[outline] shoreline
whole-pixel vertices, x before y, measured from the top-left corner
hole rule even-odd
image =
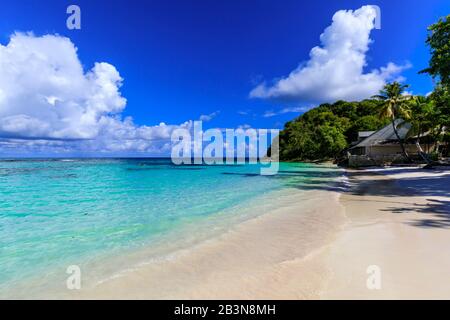
[[[296,214],[302,205],[288,207],[256,218],[238,225],[235,229],[210,242],[203,244],[188,254],[169,262],[150,266],[104,284],[74,298],[89,299],[95,298],[156,299],[385,299],[450,298],[450,286],[446,280],[450,278],[450,254],[447,247],[450,242],[450,219],[432,205],[442,205],[448,208],[448,190],[450,175],[447,171],[430,171],[413,168],[390,168],[386,169],[347,170],[349,190],[343,193],[328,190],[312,191],[317,197],[309,208],[314,216]],[[381,273],[381,288],[373,290],[367,288],[368,266],[378,266]],[[317,206],[317,200],[330,200],[331,193],[337,202],[325,201]]]
[[[227,277],[230,283],[239,278],[243,271],[233,266],[247,260],[246,272],[253,278],[252,271],[259,272],[263,266],[266,270],[262,276],[269,281],[272,273],[268,271],[272,266],[289,260],[302,258],[329,240],[329,234],[335,234],[342,221],[340,214],[332,214],[326,210],[330,207],[338,211],[338,197],[344,170],[326,166],[310,166],[301,164],[285,166],[279,178],[270,183],[270,188],[254,197],[245,199],[208,217],[186,220],[184,224],[146,243],[133,247],[106,252],[80,258],[74,257],[61,262],[57,261],[51,267],[44,270],[37,270],[34,275],[25,276],[17,281],[4,284],[1,296],[8,299],[51,299],[120,298],[131,298],[138,295],[143,299],[149,297],[157,299],[176,297],[200,296],[200,292],[189,292],[190,289],[202,284],[204,275],[215,274],[220,278]],[[122,290],[112,290],[113,293],[101,292],[105,286],[119,282],[128,277],[133,278],[142,271],[149,274],[142,281],[154,289],[138,288],[125,284]],[[75,265],[80,268],[82,287],[80,291],[68,291],[66,285],[67,275],[66,270],[68,265]],[[202,272],[191,271],[179,266],[183,260],[192,269],[205,264]],[[221,285],[212,281],[205,286],[211,286],[210,291],[221,291]],[[256,285],[252,292],[261,297],[269,297],[272,295],[260,293]],[[158,273],[167,266],[173,268],[174,272]],[[215,260],[227,258],[228,268]],[[246,287],[240,287],[236,294],[246,293]],[[229,298],[233,298],[234,294],[230,289]],[[246,297],[251,298],[253,294],[249,293]],[[175,283],[187,283],[180,286]],[[236,283],[236,289],[242,284]],[[302,297],[309,296],[303,292]],[[166,287],[171,287],[166,293]],[[227,269],[222,273],[221,268]]]
[[[130,267],[123,272],[86,285],[79,291],[60,290],[39,295],[38,299],[209,299],[257,299],[446,299],[450,299],[450,252],[447,247],[450,242],[450,172],[443,170],[428,170],[406,167],[345,170],[345,178],[334,184],[311,186],[300,192],[286,192],[283,199],[272,203],[261,203],[261,212],[230,226],[223,232],[192,246],[188,246],[164,258],[133,265],[136,256],[124,254],[106,263],[114,265],[114,261],[126,261]],[[367,286],[369,266],[379,267],[381,289],[371,290]],[[149,257],[149,251],[142,250],[136,257]]]
[[[230,299],[317,299],[330,275],[329,271],[316,258],[333,242],[346,220],[339,202],[339,193],[335,191],[317,190],[287,196],[282,207],[238,224],[223,234],[202,243],[171,258],[153,262],[102,282],[93,287],[63,295],[63,299]]]

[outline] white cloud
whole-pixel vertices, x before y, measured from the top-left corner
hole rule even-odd
[[[405,91],[401,94],[404,96],[413,96],[413,94],[414,96],[413,91]]]
[[[252,127],[251,125],[247,124],[244,124],[240,125],[236,128],[244,130],[251,129]]]
[[[211,121],[211,120],[219,115],[220,111],[216,111],[212,113],[207,115],[201,115],[199,119],[201,121],[207,122]]]
[[[1,148],[21,148],[33,151],[40,150],[77,150],[85,152],[135,151],[139,152],[160,151],[168,147],[167,143],[173,130],[180,127],[190,128],[191,121],[178,125],[168,125],[164,123],[154,126],[136,126],[130,117],[122,119],[121,114],[126,105],[126,100],[119,91],[123,80],[114,66],[104,62],[96,63],[92,69],[85,73],[77,54],[77,49],[68,38],[52,35],[38,37],[31,34],[16,33],[12,35],[9,43],[4,46],[0,44],[0,128]]]
[[[266,111],[262,116],[266,118],[272,117],[288,113],[299,113],[308,111],[312,107],[287,107],[277,111],[271,110]]]
[[[388,80],[401,80],[397,75],[404,69],[411,66],[408,64],[401,66],[392,63],[364,74],[364,68],[367,64],[366,57],[371,41],[369,35],[374,26],[374,20],[376,16],[376,10],[370,6],[364,6],[357,10],[340,10],[334,14],[331,25],[325,29],[324,33],[320,36],[321,46],[314,47],[310,52],[310,59],[303,63],[286,77],[276,81],[271,87],[263,83],[254,88],[250,93],[250,97],[257,98],[284,99],[305,102],[333,102],[340,99],[352,101],[367,98],[377,93]]]

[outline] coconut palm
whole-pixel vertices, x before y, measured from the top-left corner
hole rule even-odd
[[[405,119],[406,120],[410,118],[410,112],[408,102],[411,98],[410,96],[404,94],[405,89],[409,87],[409,85],[400,84],[399,82],[393,82],[384,86],[379,95],[372,96],[374,98],[380,100],[384,102],[382,105],[379,115],[382,118],[390,118],[394,132],[402,150],[403,155],[408,162],[412,162],[406,150],[404,145],[403,140],[399,135],[396,120],[398,119],[402,120],[399,124],[403,124]]]
[[[416,96],[411,99],[410,103],[412,114],[410,121],[412,125],[412,129],[409,134],[416,136],[416,145],[419,154],[427,164],[431,164],[431,162],[422,148],[420,144],[420,139],[423,134],[431,130],[436,126],[435,122],[435,118],[434,105],[433,101],[423,96]]]

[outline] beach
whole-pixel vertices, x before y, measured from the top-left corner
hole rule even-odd
[[[84,299],[104,298],[109,299],[284,299],[304,299],[318,297],[328,274],[314,259],[333,240],[336,233],[345,221],[337,193],[330,194],[326,191],[310,191],[300,200],[298,195],[289,195],[282,200],[283,206],[268,213],[238,224],[223,234],[164,259],[146,264],[107,280],[93,287],[67,296],[67,298]],[[297,210],[300,201],[302,211]],[[309,260],[313,263],[304,263]]]
[[[275,176],[262,176],[258,165],[175,166],[169,159],[90,159],[62,160],[45,159],[41,160],[1,161],[0,187],[4,192],[4,200],[0,205],[0,241],[4,244],[0,253],[0,297],[24,299],[89,298],[212,298],[291,297],[306,298],[311,291],[300,293],[295,289],[304,286],[294,282],[287,283],[284,270],[292,270],[296,275],[298,270],[290,267],[328,244],[345,221],[339,201],[339,191],[343,186],[343,170],[329,164],[281,163],[279,174]],[[68,267],[79,269],[81,276],[81,289],[72,291],[67,288]],[[312,278],[305,279],[301,271],[297,280],[315,289],[319,287]],[[286,282],[286,290],[271,290]],[[324,276],[320,274],[316,280],[321,282]],[[273,274],[280,274],[280,279],[274,278]]]
[[[343,194],[340,200],[345,208],[348,223],[328,251],[324,261],[332,271],[332,275],[321,298],[328,299],[450,299],[450,171],[443,169],[426,170],[414,168],[388,168],[384,169],[353,170],[349,172],[350,183],[354,184],[352,192]],[[381,288],[369,290],[366,283],[369,276],[367,268],[374,265],[379,267],[381,278]]]
[[[103,283],[89,290],[72,294],[70,298],[181,299],[385,299],[450,298],[450,252],[447,247],[450,242],[449,196],[450,174],[443,170],[425,170],[414,168],[388,168],[384,169],[347,170],[349,189],[329,188],[313,191],[319,204],[312,202],[308,204],[314,219],[295,214],[292,203],[279,210],[241,224],[227,233],[175,258],[144,266]],[[379,288],[367,288],[369,266],[376,266],[381,275]]]
[[[283,317],[288,309],[272,301],[400,300],[450,299],[450,23],[449,0],[407,2],[380,0],[368,5],[358,1],[121,1],[80,1],[79,5],[54,1],[5,1],[0,12],[2,36],[0,43],[0,300],[156,300],[156,309],[175,317],[228,315]],[[204,300],[244,302],[232,306],[208,307]],[[168,310],[161,301],[183,301]],[[288,303],[301,314],[301,303]]]
[[[283,163],[279,175],[271,177],[260,176],[255,168],[210,166],[191,168],[174,168],[166,160],[70,161],[4,163],[4,181],[22,183],[22,189],[29,188],[23,203],[35,203],[38,194],[44,199],[54,199],[54,203],[40,202],[33,215],[19,215],[18,205],[7,205],[16,196],[12,192],[3,204],[4,210],[11,210],[14,214],[3,216],[6,225],[17,228],[17,232],[2,233],[5,245],[0,256],[3,277],[11,275],[11,280],[5,284],[1,294],[4,298],[35,299],[387,299],[450,298],[450,229],[450,172],[439,168],[428,170],[411,167],[374,168],[360,170],[340,169],[330,164],[322,165]],[[72,189],[73,211],[60,211],[56,204],[66,199],[50,198],[48,193]],[[68,290],[66,268],[70,265],[80,266],[82,277],[80,290]],[[47,189],[45,194],[32,183],[36,178],[56,189]],[[98,194],[99,186],[90,178],[94,171],[105,191]],[[206,207],[202,204],[214,195],[216,207]],[[370,285],[374,270],[378,273],[375,288]],[[156,184],[155,174],[167,179]],[[180,200],[175,202],[161,202],[160,198]],[[89,187],[74,189],[74,184],[81,184]],[[174,183],[179,187],[177,194],[172,191]],[[95,194],[97,198],[87,202],[86,198]],[[33,247],[28,245],[33,234]],[[35,276],[23,276],[34,271]]]

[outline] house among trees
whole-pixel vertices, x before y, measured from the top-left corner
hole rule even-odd
[[[398,138],[402,140],[406,152],[410,158],[421,158],[419,149],[417,145],[418,138],[407,136],[412,127],[410,123],[405,122],[401,119],[396,119],[395,124],[398,135],[396,135],[392,122],[378,131],[364,131],[358,133],[359,141],[355,142],[348,150],[348,164],[352,167],[359,167],[379,165],[384,165],[394,163],[400,163],[405,161],[405,156]],[[425,133],[418,141],[423,142],[424,152],[429,153],[434,150],[436,145],[430,142]]]

